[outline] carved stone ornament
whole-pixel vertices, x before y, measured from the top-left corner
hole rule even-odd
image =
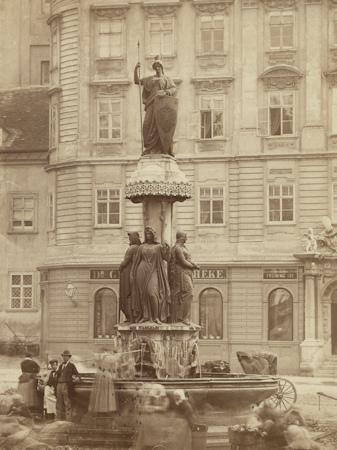
[[[131,7],[128,5],[119,5],[111,6],[113,5],[105,6],[93,6],[93,4],[90,8],[91,10],[94,14],[96,19],[103,19],[107,18],[110,19],[115,18],[119,18],[121,19],[126,17],[127,10]]]
[[[235,79],[232,77],[216,77],[212,78],[196,78],[192,79],[192,81],[198,94],[207,93],[221,93],[228,94],[228,89],[231,82]]]
[[[260,77],[268,90],[274,90],[293,89],[297,89],[298,80],[302,77],[302,73],[295,69],[291,67],[279,67],[270,69],[269,69],[263,73]]]
[[[114,80],[110,81],[94,81],[90,83],[93,87],[95,94],[102,94],[124,96],[126,91],[129,84],[131,84],[130,81],[126,80]]]
[[[297,0],[260,0],[264,3],[265,7],[267,7],[273,9],[283,9],[296,6]]]
[[[182,201],[188,199],[192,197],[192,185],[189,183],[179,182],[181,183],[165,181],[146,181],[141,181],[127,184],[125,188],[125,198],[128,199],[133,200],[137,198],[150,197],[156,196],[161,197],[168,199]]]
[[[123,66],[123,60],[119,59],[120,60],[112,59],[103,59],[101,60],[97,60],[97,71],[99,74],[107,76],[112,71],[118,71],[122,70]]]
[[[180,3],[171,3],[167,2],[169,3],[144,3],[140,6],[145,10],[147,16],[156,16],[173,15],[175,16],[178,9],[181,5]]]
[[[226,63],[226,56],[207,55],[203,55],[199,57],[199,64],[202,69],[207,71],[208,70],[212,70],[213,68],[224,67]]]
[[[294,52],[288,51],[278,51],[276,52],[268,52],[268,64],[272,66],[279,65],[289,65],[294,63]]]
[[[275,138],[268,140],[268,148],[272,149],[273,148],[287,148],[292,149],[295,147],[295,143],[296,143],[295,139],[286,139],[288,140],[280,139],[273,139]]]
[[[227,11],[226,8],[233,3],[233,0],[224,0],[220,1],[214,0],[215,1],[210,0],[208,1],[193,1],[193,5],[195,6],[197,14],[201,15],[202,14],[212,14],[225,13],[226,15]]]
[[[330,71],[323,74],[326,76],[326,77],[330,87],[334,87],[337,86],[337,68],[335,68]]]
[[[54,14],[56,15],[52,15],[47,21],[47,23],[51,28],[52,29],[60,25],[61,20],[62,18],[62,14]]]

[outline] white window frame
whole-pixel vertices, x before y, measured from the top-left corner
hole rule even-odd
[[[199,54],[200,56],[215,55],[223,55],[227,53],[227,47],[226,49],[227,41],[227,24],[226,15],[222,14],[210,14],[206,15],[201,15],[199,18],[199,29],[198,42]],[[209,52],[203,51],[202,46],[202,34],[203,30],[202,28],[202,24],[205,18],[210,18],[212,22],[213,26],[210,28],[212,36],[211,43],[212,41],[212,47]],[[223,21],[223,51],[218,51],[214,50],[214,32],[217,28],[214,28],[214,19],[221,17]]]
[[[225,226],[225,185],[201,185],[198,189],[198,222],[197,222],[199,226]],[[205,223],[201,222],[201,213],[202,215],[201,206],[202,201],[201,194],[201,189],[210,189],[210,195],[209,199],[210,203],[210,223]],[[214,223],[213,212],[214,214],[214,202],[220,199],[222,200],[222,222],[218,222]],[[222,197],[215,197],[213,191],[217,189],[222,189]]]
[[[48,192],[47,197],[47,210],[48,226],[48,230],[54,230],[55,228],[55,196],[54,192]]]
[[[11,193],[10,198],[11,204],[10,227],[9,229],[11,233],[22,233],[37,232],[37,194],[31,193]],[[32,226],[24,226],[25,218],[25,211],[32,211]],[[14,225],[15,211],[21,211],[21,226]],[[25,200],[33,201],[33,207],[31,208],[25,207]],[[22,204],[21,206],[14,206],[15,200],[21,200]]]
[[[121,227],[121,221],[122,201],[121,188],[117,187],[100,187],[95,189],[95,227],[102,228],[112,228]],[[109,204],[111,203],[118,204],[118,223],[109,223]],[[99,223],[99,204],[107,204],[107,213],[106,211],[107,219],[105,223]],[[118,191],[119,195],[117,200],[117,198],[110,201],[110,191]],[[99,198],[99,191],[107,191],[107,196],[106,200],[102,199],[101,201]]]
[[[54,148],[57,146],[58,142],[58,103],[54,103],[50,105],[50,148]]]
[[[268,38],[269,50],[280,50],[278,51],[287,50],[294,50],[296,47],[296,43],[295,38],[296,34],[295,19],[295,12],[291,10],[286,11],[278,11],[270,12],[268,16]],[[272,46],[271,37],[271,30],[272,26],[270,23],[272,17],[279,17],[281,22],[280,29],[280,46]],[[292,16],[293,20],[292,41],[292,45],[288,46],[284,45],[284,41],[283,32],[285,24],[284,25],[283,18],[286,16]]]
[[[273,225],[280,225],[278,224],[286,225],[295,223],[295,187],[294,183],[287,183],[271,182],[267,184],[267,223]],[[271,211],[270,206],[270,201],[274,198],[280,200],[280,220],[270,220],[270,214]],[[283,199],[287,199],[292,197],[292,216],[293,214],[292,220],[282,220],[282,214],[284,210],[283,205]],[[270,195],[270,187],[280,187],[280,195],[278,196],[274,195]],[[283,194],[282,189],[284,187],[292,187],[292,196]]]
[[[111,19],[109,20],[98,20],[97,25],[97,53],[98,59],[119,59],[123,58],[124,52],[124,34],[125,36],[124,27],[124,20],[119,20],[121,19],[115,20]],[[105,56],[101,56],[101,47],[102,49],[101,40],[101,36],[107,35],[109,43],[109,54]],[[120,50],[119,54],[111,54],[111,45],[113,41],[114,36],[118,35],[120,36]],[[103,23],[109,24],[109,32],[105,33],[102,33],[100,28]],[[114,31],[112,30],[113,24],[120,24],[120,32]]]
[[[34,291],[35,286],[34,279],[34,272],[12,272],[8,275],[10,276],[9,285],[10,292],[9,293],[9,309],[13,311],[31,311],[34,307],[35,289]],[[30,276],[32,281],[31,284],[24,284],[24,276]],[[13,276],[20,276],[20,284],[13,284]],[[24,307],[24,299],[31,299],[31,307]],[[13,300],[19,299],[20,303],[20,307],[13,307]],[[13,290],[20,288],[20,293],[19,297],[13,295]],[[28,288],[31,287],[31,295],[29,296],[26,295],[25,288]]]
[[[257,132],[258,136],[261,136],[273,138],[282,138],[293,137],[297,134],[295,133],[296,127],[296,96],[295,91],[291,90],[283,91],[284,90],[276,91],[268,91],[268,107],[259,107],[257,113]],[[283,127],[285,122],[282,118],[283,110],[286,106],[281,100],[279,106],[271,105],[270,99],[271,95],[279,93],[281,99],[283,99],[283,95],[287,95],[292,94],[293,99],[292,108],[292,134],[283,134]],[[271,134],[271,119],[270,117],[271,113],[270,109],[280,109],[280,114],[281,120],[280,124],[281,128],[281,134]]]
[[[123,99],[120,97],[113,98],[109,97],[98,97],[96,103],[96,127],[97,125],[96,141],[101,143],[108,142],[121,142],[123,134]],[[100,116],[104,115],[108,115],[108,137],[104,138],[100,137],[100,131],[107,128],[100,128]],[[102,101],[108,102],[109,106],[109,111],[100,111],[100,105]],[[113,127],[113,116],[120,116],[120,127]],[[120,104],[120,110],[115,113],[112,107],[113,104]],[[119,137],[113,137],[113,130],[119,130]]]
[[[157,18],[152,17],[148,18],[147,23],[147,48],[148,56],[154,57],[158,55],[161,57],[163,56],[170,57],[175,56],[175,18],[172,16],[168,16],[164,17],[155,17]],[[163,26],[164,22],[171,22],[172,26],[172,38],[171,51],[167,52],[164,47],[165,45],[163,41],[163,37],[165,33]],[[160,46],[159,51],[155,50],[151,50],[153,45],[151,36],[155,33],[151,31],[151,25],[155,23],[160,23],[160,31],[156,34],[160,34]]]
[[[199,105],[199,109],[194,111],[189,111],[189,139],[199,139],[205,141],[221,140],[225,139],[226,134],[225,123],[226,119],[225,108],[226,110],[225,95],[223,94],[201,94],[198,99]],[[211,128],[212,137],[202,137],[202,114],[211,111],[211,118],[212,123]],[[214,126],[217,122],[214,122],[216,112],[221,113],[223,118],[222,125],[222,134],[214,136]],[[211,97],[211,108],[206,108],[202,107],[202,103],[203,99]],[[223,108],[214,108],[214,100],[219,99],[223,102]]]

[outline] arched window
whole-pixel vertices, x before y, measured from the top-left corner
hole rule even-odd
[[[203,291],[200,297],[200,321],[201,329],[200,334],[203,339],[223,339],[223,316],[222,297],[220,293],[216,289],[210,288]]]
[[[95,317],[94,328],[94,338],[111,336],[116,335],[117,331],[113,328],[117,323],[117,297],[113,290],[107,288],[103,288],[98,291],[95,296],[95,312],[94,319]]]
[[[268,339],[275,341],[292,341],[293,337],[293,298],[288,290],[281,288],[277,288],[270,293],[268,301],[268,318],[269,328]]]

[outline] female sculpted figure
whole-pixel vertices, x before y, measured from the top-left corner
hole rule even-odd
[[[190,315],[193,298],[193,269],[200,269],[196,264],[191,261],[191,256],[184,243],[187,241],[187,234],[179,230],[176,234],[176,242],[172,250],[172,256],[170,266],[170,280],[173,311],[173,322],[178,321],[190,326]]]
[[[145,106],[145,116],[143,126],[143,135],[145,151],[143,153],[144,155],[149,154],[160,154],[164,153],[159,136],[154,111],[154,97],[175,96],[177,91],[176,87],[172,79],[164,75],[164,70],[162,62],[158,59],[156,59],[152,66],[155,71],[155,75],[143,78],[140,80],[137,71],[141,64],[138,62],[134,71],[134,83],[143,85],[142,99]],[[172,147],[170,147],[169,154],[173,157]]]
[[[135,256],[137,252],[138,248],[141,243],[138,232],[128,232],[129,240],[129,247],[125,254],[124,259],[120,265],[119,269],[120,271],[120,286],[119,305],[120,309],[126,317],[126,321],[133,323],[134,321],[132,311],[131,299],[132,291],[131,278],[130,280],[132,264]]]
[[[167,318],[170,314],[170,291],[166,268],[164,264],[164,260],[169,261],[171,255],[169,246],[166,242],[162,246],[157,240],[155,230],[150,227],[145,227],[145,242],[138,248],[132,271],[133,288],[132,297],[132,308],[136,322],[141,323],[147,321],[151,321],[161,325]]]

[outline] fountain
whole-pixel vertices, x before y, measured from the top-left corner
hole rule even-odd
[[[251,408],[252,404],[258,403],[276,393],[278,388],[278,378],[272,376],[237,374],[222,374],[216,377],[211,374],[203,375],[198,364],[198,333],[201,327],[190,322],[190,312],[193,296],[193,269],[198,267],[192,262],[185,244],[187,236],[182,232],[176,234],[177,241],[172,249],[168,243],[172,243],[174,231],[172,212],[174,202],[183,202],[192,197],[192,187],[184,173],[180,170],[173,154],[173,138],[177,117],[176,88],[172,80],[162,74],[160,61],[155,61],[153,67],[156,71],[156,76],[138,80],[138,64],[135,69],[135,83],[144,84],[143,99],[146,112],[143,129],[145,149],[131,178],[125,188],[125,198],[135,203],[142,203],[143,213],[144,243],[140,244],[138,231],[130,233],[130,247],[121,266],[120,307],[126,318],[126,322],[118,324],[116,328],[120,336],[118,348],[122,363],[133,367],[128,378],[115,380],[115,388],[122,415],[128,415],[129,421],[138,414],[137,397],[142,384],[152,381],[164,385],[169,398],[175,389],[185,389],[189,394],[194,410],[200,414],[216,411],[233,416]],[[95,374],[82,374],[81,382],[75,387],[83,405],[88,404]],[[210,418],[205,416],[203,422]]]

